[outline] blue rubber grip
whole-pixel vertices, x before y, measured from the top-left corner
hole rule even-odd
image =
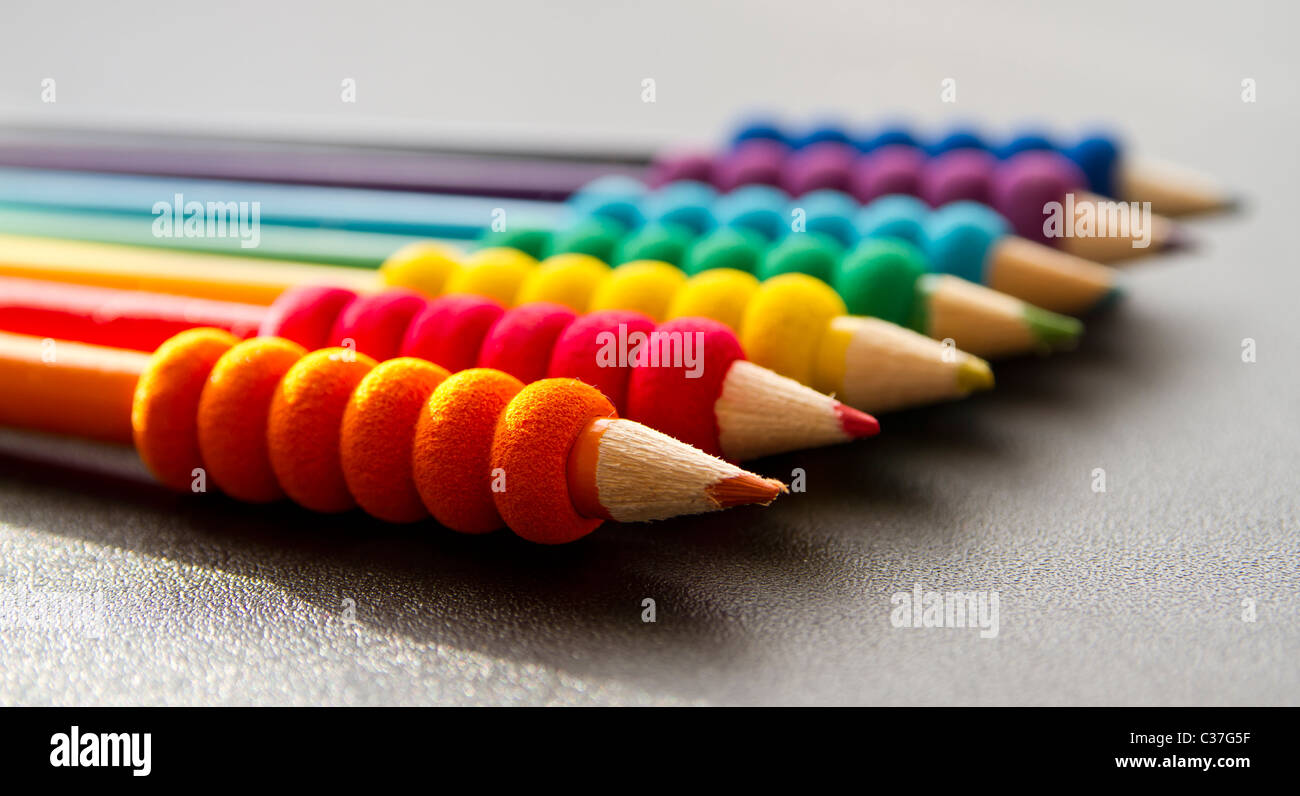
[[[978,283],[986,282],[986,271],[990,251],[995,243],[1009,233],[1010,227],[1002,217],[989,207],[973,202],[964,201],[949,204],[931,213],[924,225],[924,240],[922,246],[935,270]]]
[[[924,246],[925,238],[924,226],[927,219],[933,212],[926,203],[915,197],[904,195],[891,195],[879,198],[863,207],[855,219],[857,230],[862,238],[898,238],[917,246]]]

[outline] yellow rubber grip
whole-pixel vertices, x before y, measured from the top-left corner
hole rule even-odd
[[[451,274],[443,292],[481,295],[496,299],[507,306],[514,305],[521,286],[537,266],[537,261],[529,255],[518,250],[500,247],[482,249],[470,255],[463,260],[461,269]]]
[[[598,287],[610,278],[611,268],[600,260],[589,255],[577,253],[568,253],[552,256],[542,261],[528,276],[521,287],[517,296],[517,303],[550,302],[564,305],[579,313],[586,312]]]
[[[588,309],[594,311],[609,309],[635,310],[644,313],[657,322],[667,320],[670,303],[688,279],[684,273],[670,263],[655,261],[637,261],[622,265],[612,271],[609,277],[596,290]]]
[[[702,272],[688,279],[673,299],[668,312],[670,318],[685,317],[707,317],[725,324],[738,334],[743,322],[745,310],[759,288],[759,280],[751,274],[735,269],[715,269]]]
[[[789,273],[762,281],[746,309],[740,332],[741,343],[750,359],[783,375],[819,389],[834,374],[820,374],[821,346],[831,320],[848,312],[845,304],[832,288],[816,278],[803,274]]]
[[[432,296],[442,294],[453,276],[462,270],[457,253],[435,243],[417,242],[407,245],[388,257],[380,271],[381,280],[388,286],[408,289]]]
[[[750,361],[825,392],[839,392],[843,387],[847,336],[832,333],[829,321],[848,312],[843,300],[826,283],[805,274],[786,274],[761,282],[752,275],[733,269],[710,270],[688,278],[680,269],[661,261],[635,261],[612,269],[598,259],[582,254],[559,254],[539,264],[531,256],[513,249],[487,248],[468,256],[459,268],[449,268],[447,258],[425,251],[393,258],[381,268],[381,278],[389,284],[411,287],[430,293],[472,293],[489,296],[509,305],[546,300],[583,312],[616,309],[640,311],[658,322],[677,317],[709,317],[735,330]],[[443,291],[424,290],[422,285],[435,286],[443,282]]]

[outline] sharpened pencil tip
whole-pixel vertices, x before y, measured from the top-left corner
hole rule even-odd
[[[1111,310],[1119,304],[1123,298],[1124,294],[1124,290],[1120,284],[1115,284],[1092,306],[1091,311],[1095,313],[1101,313]]]
[[[1170,227],[1166,236],[1159,243],[1159,253],[1189,251],[1195,248],[1196,244],[1193,238],[1182,225],[1175,225]]]
[[[958,365],[957,374],[957,381],[959,389],[966,393],[991,389],[994,385],[994,376],[990,365],[984,360],[970,355]]]
[[[1066,347],[1075,343],[1083,331],[1083,324],[1075,318],[1048,311],[1031,305],[1026,305],[1023,318],[1036,339],[1042,344],[1052,348]]]
[[[841,427],[845,434],[854,439],[873,436],[879,433],[880,427],[878,420],[871,415],[836,401],[835,408]]]
[[[756,504],[768,505],[781,494],[788,491],[786,486],[778,480],[765,478],[747,472],[721,480],[706,489],[706,494],[722,508],[729,508],[743,505]]]

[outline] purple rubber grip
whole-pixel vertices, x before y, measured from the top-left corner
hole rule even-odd
[[[854,147],[834,142],[824,142],[810,145],[793,153],[786,161],[782,176],[782,184],[787,192],[796,197],[812,191],[829,189],[844,192],[848,191],[851,168],[858,153]]]
[[[649,187],[656,188],[678,181],[686,180],[710,183],[714,180],[714,162],[711,155],[703,153],[675,153],[658,158],[650,168],[646,177]]]
[[[723,193],[745,185],[760,184],[781,187],[783,167],[790,153],[790,148],[785,144],[771,140],[753,139],[737,146],[719,159],[714,172],[714,185]]]
[[[983,204],[991,204],[993,183],[998,166],[998,159],[987,151],[968,149],[952,150],[930,160],[921,174],[920,196],[929,204],[935,207],[958,201],[971,201]]]
[[[918,148],[905,145],[890,145],[858,158],[852,167],[849,191],[861,202],[866,203],[882,196],[894,194],[919,195],[921,175],[927,161],[924,152]]]
[[[1083,173],[1074,163],[1058,153],[1042,151],[1027,151],[1007,159],[996,171],[992,193],[993,205],[1008,221],[1019,236],[1054,246],[1058,240],[1047,237],[1044,233],[1045,208],[1049,202],[1063,202],[1067,193],[1081,190],[1086,184]]]

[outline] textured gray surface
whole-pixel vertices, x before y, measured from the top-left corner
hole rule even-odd
[[[641,527],[607,528],[582,544],[540,550],[507,537],[456,538],[434,527],[391,528],[354,516],[322,518],[288,508],[254,510],[214,498],[192,501],[155,490],[130,452],[0,431],[0,587],[11,604],[65,606],[77,595],[103,593],[104,631],[93,639],[68,615],[0,627],[0,703],[648,703],[709,702],[1263,704],[1300,702],[1300,543],[1298,533],[1300,369],[1294,308],[1300,277],[1293,246],[1296,112],[1293,48],[1283,46],[1293,9],[1247,3],[1225,19],[1191,8],[1173,35],[1160,36],[1172,14],[1117,6],[1096,18],[1050,18],[1039,8],[932,18],[899,4],[872,18],[871,49],[848,47],[867,26],[842,8],[804,15],[789,6],[754,7],[745,34],[784,50],[786,61],[723,68],[724,44],[659,59],[648,43],[680,9],[667,5],[635,26],[636,10],[611,7],[598,22],[624,37],[584,38],[592,21],[571,22],[566,34],[469,71],[474,90],[497,86],[495,100],[438,96],[463,117],[550,129],[587,125],[635,138],[643,108],[613,108],[605,93],[610,75],[681,75],[682,105],[660,88],[662,131],[703,135],[746,100],[805,110],[871,102],[939,119],[936,76],[955,74],[971,117],[1020,119],[1025,98],[1061,123],[1113,113],[1147,150],[1202,167],[1241,186],[1251,205],[1244,215],[1195,223],[1199,250],[1132,267],[1128,301],[1094,323],[1077,353],[1001,364],[997,392],[966,403],[887,417],[882,437],[859,446],[763,460],[756,467],[777,476],[804,467],[809,491],[763,509]],[[893,629],[890,596],[920,582],[933,589],[998,590],[1001,634],[983,641],[971,630]],[[409,102],[410,116],[437,120],[416,78],[386,60],[378,32],[354,51],[302,50],[310,64],[285,72],[296,87],[311,74],[369,62],[382,97]],[[152,57],[121,47],[115,69],[97,72],[89,112],[154,112],[174,107],[139,81]],[[86,74],[83,34],[63,29],[21,38],[1,58],[12,81],[47,70]],[[261,110],[274,94],[263,79],[241,100],[229,92],[176,102],[194,116]],[[182,30],[200,60],[238,14]],[[721,11],[694,10],[688,40],[721,36]],[[568,42],[586,41],[610,68],[571,70]],[[510,81],[524,55],[558,52],[521,86]],[[558,110],[529,105],[522,96],[546,85],[564,100]],[[308,18],[309,32],[354,30],[356,19]],[[0,107],[31,111],[26,94],[7,81]],[[472,47],[450,25],[436,39],[467,58]],[[1260,102],[1242,105],[1238,85],[1248,75],[1260,81]],[[76,81],[61,90],[59,113],[75,115]],[[269,69],[271,55],[257,47],[240,70]],[[20,22],[38,31],[61,15],[30,12]],[[640,600],[655,598],[659,622],[642,624]],[[288,93],[292,112],[330,112]],[[1258,362],[1240,361],[1244,337],[1257,341]],[[1107,470],[1107,493],[1091,491],[1095,467]],[[1256,601],[1257,622],[1242,622],[1242,599]],[[733,45],[736,58],[756,56],[749,39]],[[1020,39],[1038,24],[1057,26],[1037,40]],[[394,36],[420,27],[383,18]],[[819,47],[815,36],[833,36],[844,50]],[[345,620],[344,600],[355,600],[355,622]]]

